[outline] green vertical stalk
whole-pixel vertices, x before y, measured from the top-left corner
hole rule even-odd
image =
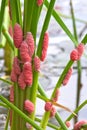
[[[8,126],[10,117],[10,110],[8,110],[7,119],[6,120],[5,129],[3,130],[8,130]]]
[[[20,0],[10,0],[10,6],[12,19],[12,25],[14,28],[15,23],[19,23],[21,26],[22,28],[22,18],[21,11]]]
[[[55,95],[57,88],[59,88],[60,87],[65,76],[68,71],[72,65],[73,63],[74,62],[70,60],[66,66],[59,79],[57,82],[56,86],[55,87],[51,96],[51,98],[52,100]],[[45,126],[46,125],[49,119],[49,117],[50,113],[48,116],[48,112],[45,112],[44,117],[42,120],[41,125],[42,128],[45,128],[44,123],[45,122]],[[47,119],[44,118],[46,117]],[[46,123],[45,121],[46,120]]]
[[[73,6],[72,1],[73,0],[70,0],[71,13],[72,17],[73,30],[75,39],[78,41],[78,39],[77,32],[75,19]]]
[[[44,34],[47,30],[50,20],[53,9],[54,5],[56,0],[51,0],[49,5],[47,13],[45,19],[42,29],[39,41],[37,50],[37,54],[40,58],[41,55],[42,49],[42,43],[44,35]]]
[[[80,60],[78,61],[77,62],[77,70],[78,68],[77,75],[78,75],[77,82],[77,89],[76,102],[76,109],[78,107],[80,98],[81,82],[81,74],[82,76],[81,69],[81,64]],[[77,31],[76,26],[75,20],[74,11],[73,7],[72,0],[70,0],[71,13],[72,17],[72,22],[73,26],[74,34],[75,39],[78,41]],[[76,123],[78,119],[78,116],[74,118],[74,123]]]
[[[15,111],[13,111],[12,116],[12,121],[11,130],[18,130],[19,126],[19,116],[16,112],[15,114]],[[18,84],[16,83],[14,83],[14,105],[19,108],[19,91]]]
[[[43,5],[40,6],[40,8],[37,4],[37,1],[35,1],[33,12],[32,16],[32,20],[30,30],[32,33],[35,41],[36,41],[36,37],[37,29],[38,22],[42,8]]]
[[[38,72],[34,72],[33,75],[33,82],[31,90],[30,99],[33,103],[35,108],[36,108],[36,100],[38,87]],[[34,120],[35,118],[35,109],[34,111],[30,116],[30,118]]]
[[[36,0],[24,0],[24,22],[23,20],[24,25],[23,26],[24,34],[25,36],[26,32],[30,31],[31,24],[32,20],[33,12],[35,1]]]
[[[81,62],[79,60],[77,63],[78,70],[77,73],[78,73],[77,84],[77,89],[76,102],[76,109],[79,105],[80,97],[81,85],[81,77],[82,73],[81,68]],[[75,124],[78,120],[78,116],[74,118],[74,122]]]
[[[58,123],[59,123],[62,129],[64,130],[67,130],[67,128],[66,126],[62,120],[58,112],[56,114],[55,117]],[[38,84],[38,90],[41,95],[44,96],[45,98],[47,98],[47,95],[45,93],[42,87],[41,87],[40,83]],[[47,113],[47,116],[45,112],[44,117],[43,117],[45,119],[49,118],[49,113]],[[44,123],[44,122],[41,122]],[[45,121],[43,120],[43,121]]]
[[[2,26],[3,22],[5,9],[6,1],[7,0],[2,0],[1,3],[0,16],[0,36],[1,34]]]

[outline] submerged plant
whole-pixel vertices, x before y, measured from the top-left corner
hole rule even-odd
[[[8,107],[9,111],[9,112],[6,124],[5,130],[7,130],[8,124],[8,120],[10,120],[10,129],[13,130],[27,130],[27,129],[31,130],[35,129],[40,130],[45,130],[47,126],[51,127],[54,129],[68,130],[70,126],[70,122],[69,122],[78,112],[83,106],[87,104],[87,100],[78,107],[74,112],[68,108],[58,103],[57,103],[59,95],[59,89],[62,85],[66,85],[68,82],[72,74],[72,70],[74,62],[79,61],[84,51],[85,44],[87,40],[87,36],[85,36],[85,40],[84,41],[84,37],[82,41],[79,45],[77,40],[72,34],[62,20],[58,14],[53,9],[56,0],[50,0],[50,2],[47,1],[49,0],[24,0],[24,8],[23,15],[22,17],[21,5],[20,0],[10,0],[6,2],[10,3],[9,4],[9,10],[10,14],[9,15],[12,28],[12,37],[10,36],[8,32],[5,31],[5,28],[2,23],[3,19],[3,17],[0,23],[2,30],[0,27],[0,29],[8,41],[9,46],[11,47],[14,53],[14,55],[12,69],[10,77],[11,81],[12,82],[1,79],[2,80],[12,85],[10,89],[10,101],[9,101],[2,96],[0,96],[0,100],[2,101],[2,105]],[[45,58],[46,58],[49,41],[49,37],[50,37],[47,31],[50,20],[52,14],[56,20],[72,41],[76,47],[75,48],[70,54],[70,59],[59,78],[55,86],[51,96],[50,99],[48,98],[40,84],[38,79],[39,75],[41,62],[44,62]],[[40,15],[43,8],[43,4],[47,7],[47,11],[46,15],[41,32],[38,44],[36,46],[37,28],[37,27],[39,20]],[[45,109],[44,115],[43,113],[42,119],[38,119],[35,114],[36,112],[36,99],[39,98],[45,102],[44,111]],[[60,107],[72,113],[67,119],[64,123],[61,117],[60,116],[58,111],[57,113],[55,106]],[[54,125],[48,122],[50,118],[53,118],[51,117],[55,117],[55,118],[59,124],[59,126]],[[2,1],[1,9],[5,9],[5,5],[3,5],[3,0]],[[77,125],[75,125],[74,129],[76,129]],[[37,122],[41,122],[38,125]],[[84,125],[84,123],[80,126]],[[1,11],[0,14],[2,13]]]

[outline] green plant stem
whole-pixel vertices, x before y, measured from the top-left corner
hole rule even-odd
[[[1,4],[0,17],[0,36],[1,34],[2,27],[4,16],[5,8],[6,0],[2,0]]]
[[[38,90],[40,94],[41,96],[42,94],[42,96],[47,98],[47,96],[40,83],[39,81],[38,86]]]
[[[73,64],[74,62],[70,60],[67,64],[60,77],[57,82],[54,90],[52,94],[51,99],[55,96],[55,91],[56,93],[57,88],[60,88],[64,78],[66,74]]]
[[[70,5],[71,9],[70,7],[71,11],[72,18],[73,28],[74,36],[77,41],[78,41],[77,31],[76,26],[75,20],[74,11],[73,7],[72,0],[70,0]]]
[[[44,34],[46,31],[48,27],[50,20],[53,9],[54,5],[56,0],[51,0],[49,5],[47,13],[45,19],[42,29],[39,41],[37,49],[37,54],[40,58],[41,55],[42,49],[42,43],[44,35]]]
[[[12,49],[14,51],[13,39],[11,37],[6,29],[4,25],[2,27],[2,32],[5,37],[7,40],[9,45]]]
[[[33,83],[31,89],[31,90],[30,93],[31,91],[30,97],[31,102],[32,101],[36,109],[36,100],[38,87],[38,72],[35,72],[34,70],[33,75]],[[33,119],[34,121],[35,115],[35,109],[34,112],[30,115],[31,119]]]
[[[19,115],[14,111],[13,110],[12,123],[11,130],[18,130],[19,128]],[[18,86],[18,84],[16,83],[14,83],[14,104],[18,109],[19,107],[19,96],[20,92]]]
[[[36,0],[34,6],[33,10],[32,19],[30,31],[32,32],[34,39],[35,42],[36,40],[36,35],[38,22],[42,8],[43,5],[39,6],[38,7],[37,2]]]
[[[50,100],[46,98],[47,97],[42,96],[39,94],[37,94],[37,96],[40,100],[41,99],[46,102]]]
[[[60,113],[56,113],[55,117],[56,117],[57,120],[61,126],[63,130],[68,130],[68,129],[65,124],[66,123],[62,122],[61,118],[59,114]]]
[[[58,126],[55,125],[51,123],[48,123],[47,126],[49,126],[49,127],[54,129],[57,130],[59,129]],[[41,119],[37,118],[35,118],[36,123],[37,122],[41,122]]]
[[[9,108],[5,103],[1,102],[0,101],[0,106],[7,108]]]
[[[81,82],[81,73],[82,75],[81,70],[81,64],[80,60],[78,61],[77,62],[78,75],[77,82],[77,93],[76,97],[77,95],[76,100],[76,109],[78,107],[80,98]],[[74,11],[73,7],[72,0],[70,0],[71,13],[72,17],[73,28],[74,32],[74,36],[77,41],[78,41],[77,31],[76,26],[75,20]],[[78,119],[78,116],[75,116],[74,121],[74,123],[76,123]]]
[[[19,23],[22,27],[22,17],[21,13],[20,0],[10,0],[10,7],[12,20],[12,25],[14,28],[15,23]]]
[[[83,130],[86,130],[87,128],[87,124],[85,124],[81,126],[81,130],[83,127]]]
[[[81,41],[82,43],[86,44],[87,42],[87,35],[86,33],[84,37]]]
[[[57,83],[52,94],[51,98],[52,100],[55,95],[57,88],[59,88],[60,87],[65,76],[68,71],[72,65],[73,63],[74,62],[70,60],[66,66],[59,79],[57,82]],[[47,127],[45,127],[49,119],[49,115],[51,115],[47,113],[49,112],[45,112],[45,113],[42,120],[41,125],[41,127],[45,129]],[[44,124],[45,121],[45,126]]]
[[[57,12],[59,16],[60,16],[67,19],[72,19],[72,17],[61,13],[59,12]],[[87,21],[83,20],[84,19],[75,18],[75,21],[80,22],[86,24],[87,24]]]
[[[77,85],[77,89],[76,102],[76,109],[79,105],[80,97],[81,85],[81,74],[82,76],[81,69],[81,62],[79,61],[77,62],[78,70],[78,74]],[[78,119],[78,117],[75,117],[75,121],[74,119],[75,123],[76,123]]]
[[[64,23],[57,12],[54,10],[53,10],[52,14],[55,19],[57,22],[68,36],[77,47],[78,43],[74,37],[71,33],[70,31]],[[46,0],[45,1],[44,3],[47,8],[49,7],[49,2]]]
[[[50,114],[49,110],[47,113],[46,111],[42,118],[40,125],[44,130],[46,130],[47,125]]]
[[[4,78],[0,78],[0,80],[10,85],[14,85],[13,84],[11,81],[3,79]]]
[[[66,128],[65,124],[63,123],[63,121],[62,121],[61,117],[59,116],[58,112],[56,113],[55,117],[58,122],[62,128]],[[45,93],[42,87],[41,87],[40,83],[38,84],[38,91],[39,91],[39,93],[43,96],[47,98],[47,95]],[[64,129],[63,129],[64,130]],[[65,130],[66,130],[66,129]]]
[[[7,30],[8,30],[9,20],[9,15],[8,10],[9,12],[8,6],[5,7],[4,18],[2,26],[4,25],[6,29]],[[4,47],[6,43],[6,37],[5,39],[4,34],[3,36],[1,32],[1,39],[0,44],[1,42],[0,46]]]
[[[87,100],[85,100],[82,104],[78,106],[79,107],[75,109],[74,113],[78,114],[77,113],[86,105],[87,105]],[[72,113],[66,120],[65,122],[68,121],[70,121],[74,116]]]
[[[16,113],[21,117],[27,122],[32,125],[32,126],[38,130],[44,130],[39,126],[32,120],[21,111],[15,106],[2,96],[0,94],[0,100],[1,100],[5,103],[12,109],[16,112],[14,113]],[[16,129],[15,128],[15,130],[16,130]]]
[[[24,34],[25,36],[26,32],[30,31],[31,24],[32,20],[33,12],[34,8],[35,0],[28,0],[24,1],[24,28],[23,26],[24,32]],[[26,15],[26,16],[25,17],[25,15]]]
[[[8,126],[10,115],[10,111],[9,109],[6,121],[5,129],[3,130],[8,130]]]

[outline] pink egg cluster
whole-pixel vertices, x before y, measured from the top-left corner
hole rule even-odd
[[[42,60],[43,62],[46,57],[48,45],[49,37],[47,31],[44,35],[42,49],[42,53],[40,58],[36,55],[35,54],[35,45],[33,36],[31,32],[27,32],[25,36],[25,38],[23,38],[23,34],[22,29],[20,25],[16,23],[13,30],[13,36],[14,46],[18,49],[19,53],[19,57],[14,57],[13,62],[12,70],[11,75],[11,81],[13,82],[17,82],[20,89],[25,90],[25,88],[29,86],[30,87],[32,86],[33,80],[33,71],[39,72],[40,70],[40,64]],[[24,108],[30,115],[34,110],[34,104],[29,100],[25,100],[24,103]],[[10,98],[11,102],[13,101],[12,92],[13,92],[11,89]],[[38,5],[40,6],[43,2],[43,0],[42,1],[38,0]],[[55,113],[53,108],[52,106],[51,117]],[[47,108],[48,106],[47,105],[45,109],[47,110],[49,108]],[[57,101],[57,93],[55,97],[56,99]]]
[[[64,86],[67,84],[72,74],[72,68],[70,68],[65,77],[62,83]]]
[[[40,57],[41,61],[44,61],[46,57],[47,53],[48,46],[49,38],[48,32],[45,32],[43,40],[42,50],[41,59]]]
[[[71,124],[70,121],[66,121],[65,123],[68,128],[72,125]]]
[[[87,124],[87,120],[82,120],[78,122],[74,125],[74,130],[80,130],[82,125],[83,125]],[[87,129],[87,128],[86,127],[86,129]]]
[[[37,5],[40,6],[43,4],[43,0],[37,0]]]
[[[14,27],[14,31],[13,36],[14,44],[16,48],[19,48],[22,42],[23,38],[23,33],[20,25],[16,23]]]
[[[57,102],[60,95],[60,89],[57,89],[54,96],[53,101]]]
[[[24,104],[24,108],[30,115],[33,111],[34,113],[34,104],[29,100],[25,100]]]
[[[15,87],[11,86],[10,91],[10,102],[13,103],[14,103],[14,88]]]
[[[84,51],[84,44],[80,43],[77,48],[76,48],[71,52],[70,57],[71,60],[74,61],[80,60],[81,57]]]
[[[56,113],[56,110],[54,106],[53,108],[53,104],[49,101],[45,103],[45,108],[44,106],[45,111],[49,112],[50,110],[50,117],[54,117]]]

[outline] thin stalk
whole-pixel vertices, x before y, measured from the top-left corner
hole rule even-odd
[[[70,6],[72,19],[73,29],[75,39],[78,41],[77,31],[76,26],[75,20],[74,11],[73,7],[72,0],[70,0]]]
[[[86,44],[87,42],[87,35],[86,33],[84,37],[81,41],[82,43]]]
[[[38,72],[35,72],[34,70],[33,77],[33,82],[32,87],[30,93],[31,91],[30,95],[30,99],[33,103],[36,109],[36,100],[38,87]],[[35,109],[34,112],[30,115],[31,119],[33,119],[34,121],[35,115]]]
[[[0,16],[0,36],[1,34],[2,26],[3,22],[5,9],[6,1],[7,0],[2,0],[1,3]]]
[[[35,0],[28,0],[24,1],[24,15],[27,15],[25,16],[24,17],[24,28],[23,26],[24,32],[24,36],[26,33],[26,32],[30,31],[31,24],[32,20],[33,12],[34,8]]]
[[[19,23],[22,27],[22,17],[21,13],[20,0],[10,0],[10,7],[12,19],[12,25],[14,28],[15,23]]]
[[[42,43],[44,35],[44,34],[47,30],[50,20],[53,9],[54,5],[56,0],[51,0],[49,5],[47,13],[45,19],[42,29],[39,41],[37,49],[37,54],[40,58],[41,55],[42,49]]]
[[[57,130],[59,129],[58,126],[55,125],[51,123],[48,123],[47,126],[49,126],[49,127],[54,129]],[[35,118],[36,123],[37,122],[41,122],[41,119],[37,118]]]
[[[77,89],[76,102],[76,107],[75,107],[76,109],[79,105],[80,97],[81,85],[81,74],[82,76],[81,69],[81,62],[79,61],[77,62],[78,70],[78,74],[77,85]],[[74,123],[76,123],[78,119],[78,116],[74,118]]]
[[[39,126],[32,120],[21,111],[15,106],[2,96],[0,94],[0,100],[1,100],[5,103],[12,109],[16,112],[14,113],[16,113],[27,122],[32,125],[32,126],[38,130],[44,130]],[[16,129],[15,128],[15,130],[16,130]]]
[[[37,96],[40,100],[41,99],[46,102],[50,100],[49,99],[45,97],[40,95],[41,94],[37,94]]]
[[[56,84],[55,88],[52,94],[51,99],[53,98],[58,87],[59,88],[60,88],[64,78],[66,74],[73,64],[74,62],[70,60],[67,64],[60,77]]]
[[[77,114],[86,104],[87,106],[87,101],[86,99],[83,103],[78,106],[79,107],[75,109],[74,112],[75,113]],[[66,120],[65,122],[68,121],[70,121],[74,116],[72,113]]]
[[[35,1],[33,12],[32,17],[32,19],[30,31],[32,32],[34,39],[34,41],[36,41],[36,37],[37,29],[38,22],[42,8],[43,5],[39,6],[37,5],[37,1]]]
[[[40,126],[45,130],[46,130],[47,125],[49,117],[50,117],[50,111],[47,112],[46,111],[41,120]]]
[[[60,87],[65,76],[68,71],[72,65],[73,63],[74,62],[70,60],[66,66],[59,79],[57,82],[57,83],[52,94],[51,98],[52,100],[55,95],[57,88],[59,88]],[[41,127],[45,129],[46,127],[46,125],[49,119],[50,113],[46,112],[45,111],[43,118],[42,117]],[[45,126],[44,124],[45,121]]]
[[[58,113],[58,111],[55,116],[56,119],[62,128],[65,128],[66,127]],[[38,86],[38,90],[41,95],[47,98],[47,96],[44,91],[39,82]]]
[[[7,5],[5,8],[4,14],[4,18],[2,26],[3,28],[3,24],[5,26],[6,30],[8,30],[9,20],[9,13],[8,12],[9,10]],[[5,39],[4,34],[3,36],[1,32],[1,36],[2,38],[0,42],[1,42],[0,46],[1,44],[3,48],[4,47],[6,43],[6,37]]]
[[[5,127],[5,129],[3,130],[8,130],[8,126],[10,115],[10,111],[9,109],[7,116]]]
[[[74,37],[70,31],[64,23],[57,12],[54,10],[53,10],[52,14],[55,19],[57,22],[68,36],[77,47],[78,43],[77,41]],[[46,0],[45,1],[45,3],[44,3],[47,8],[49,7],[49,2]]]
[[[77,97],[76,102],[76,109],[78,107],[80,98],[81,82],[81,73],[82,75],[81,70],[81,64],[80,60],[78,61],[77,62],[77,67],[78,71],[77,75],[78,73],[77,84],[77,94],[76,97],[77,95],[76,99]],[[77,31],[76,26],[75,20],[74,11],[73,7],[72,0],[70,0],[71,13],[72,17],[73,28],[74,32],[74,36],[77,41],[78,41]],[[78,116],[75,116],[74,121],[74,123],[76,123],[78,119]]]
[[[3,79],[4,78],[0,78],[0,80],[10,85],[14,85],[13,84],[11,81]]]
[[[6,29],[4,25],[2,27],[2,32],[5,37],[7,40],[9,45],[12,49],[14,51],[13,39],[11,37]]]
[[[7,108],[9,108],[5,103],[1,102],[0,101],[0,106]]]
[[[63,130],[68,130],[68,129],[65,124],[66,123],[62,122],[61,118],[59,114],[60,113],[56,113],[56,115],[55,116],[60,125]]]
[[[39,81],[38,86],[38,90],[40,94],[41,96],[42,94],[42,96],[47,98],[47,96],[40,83]]]
[[[72,19],[72,17],[61,13],[60,12],[56,12],[59,13],[57,14],[64,18],[68,19]],[[83,20],[84,19],[75,18],[75,21],[82,23],[87,24],[87,21]]]
[[[13,112],[12,121],[11,130],[18,130],[19,128],[19,116],[14,110]],[[18,109],[19,107],[19,96],[20,92],[18,86],[18,84],[16,83],[14,83],[14,104]]]

